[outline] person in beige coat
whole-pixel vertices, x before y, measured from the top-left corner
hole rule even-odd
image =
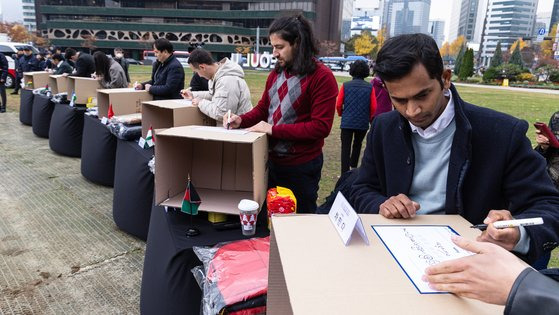
[[[240,115],[250,111],[252,107],[250,93],[248,86],[244,79],[244,71],[238,64],[226,58],[218,62],[213,59],[210,53],[205,50],[199,48],[192,51],[189,57],[188,63],[193,71],[198,73],[200,76],[209,80],[208,84],[209,90],[193,92],[187,89],[180,92],[185,99],[192,99],[193,106],[198,106],[201,111],[206,115],[217,121],[217,125],[221,127],[223,117],[229,110],[233,114]]]

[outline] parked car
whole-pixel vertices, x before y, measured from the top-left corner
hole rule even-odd
[[[125,58],[126,62],[127,60],[129,64],[134,65],[142,65],[143,63],[135,59],[131,58]]]

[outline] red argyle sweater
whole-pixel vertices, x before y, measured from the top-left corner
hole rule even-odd
[[[321,154],[325,139],[329,134],[333,123],[338,86],[331,70],[316,60],[317,66],[316,70],[311,74],[303,76],[295,76],[283,71],[279,73],[272,71],[269,75],[266,83],[266,87],[261,99],[253,110],[241,116],[242,120],[241,128],[251,127],[261,121],[266,121],[272,125],[272,135],[269,140],[269,157],[271,161],[281,165],[298,165],[310,161]]]

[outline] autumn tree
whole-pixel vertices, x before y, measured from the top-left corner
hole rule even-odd
[[[545,40],[540,44],[541,57],[545,58],[549,58],[553,56],[553,47],[554,41],[557,31],[557,24],[555,24],[552,28],[548,36],[552,39],[550,40]]]
[[[525,46],[526,48],[527,44],[522,38],[518,38],[511,46],[509,50],[510,53],[513,54],[517,46],[518,48],[519,46],[519,53]]]
[[[442,57],[443,61],[448,61],[450,58],[450,45],[448,42],[444,42],[440,49],[440,53]]]
[[[460,36],[450,44],[450,55],[456,57],[462,49],[462,47],[466,45],[466,40],[464,36],[462,35]]]
[[[235,48],[235,52],[238,53],[242,54],[246,54],[250,53],[251,49],[251,46],[249,45],[237,45]]]
[[[373,42],[373,37],[370,32],[366,31],[363,31],[359,37],[355,40],[354,49],[355,47],[355,54],[363,56],[370,55],[375,47],[375,45]]]
[[[340,51],[338,42],[334,41],[324,40],[319,42],[319,48],[320,54],[324,56],[328,56],[339,55],[339,51]]]
[[[82,47],[87,48],[88,48],[90,53],[97,48],[96,43],[97,40],[95,36],[93,35],[85,35],[83,36],[84,40],[81,44]]]

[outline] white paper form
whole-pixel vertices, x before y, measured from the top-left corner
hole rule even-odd
[[[215,132],[228,133],[232,134],[243,135],[249,133],[249,131],[244,129],[228,129],[220,127],[201,126],[196,128],[197,130]]]
[[[439,225],[373,225],[372,228],[395,259],[406,275],[421,294],[446,293],[432,289],[421,279],[425,272],[426,268],[437,263],[462,257],[468,256],[474,254],[456,246],[451,239],[451,235],[459,235],[451,227]]]

